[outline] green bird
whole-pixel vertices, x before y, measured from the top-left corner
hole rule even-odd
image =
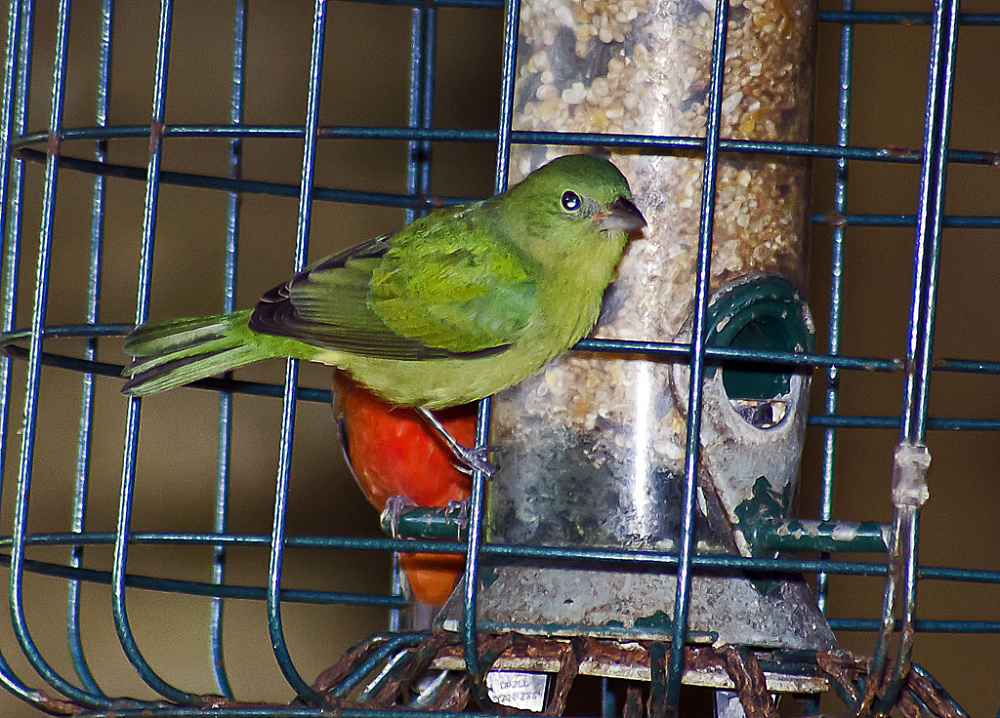
[[[395,405],[416,407],[430,420],[430,410],[478,400],[519,382],[583,338],[597,321],[605,289],[612,280],[631,232],[645,227],[645,219],[632,202],[628,181],[611,162],[589,155],[568,155],[551,161],[508,190],[486,200],[435,211],[394,233],[379,236],[317,262],[265,294],[253,309],[224,314],[141,324],[125,340],[124,351],[133,358],[122,374],[129,378],[122,390],[127,395],[144,397],[267,358],[294,357],[335,366]],[[470,467],[490,471],[489,463],[445,435],[455,454]]]

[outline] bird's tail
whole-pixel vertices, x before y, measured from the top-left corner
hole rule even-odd
[[[252,309],[229,314],[171,320],[144,324],[138,327],[125,339],[124,352],[134,358],[122,372],[128,379],[121,391],[129,396],[142,396],[160,392],[205,378],[264,358],[248,324]]]

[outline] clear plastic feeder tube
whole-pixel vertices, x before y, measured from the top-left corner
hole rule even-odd
[[[501,472],[491,486],[487,521],[490,540],[545,545],[673,549],[679,536],[688,386],[679,386],[673,361],[572,352],[495,400],[491,442],[502,447]],[[528,0],[522,4],[514,126],[518,130],[618,133],[704,137],[715,6],[708,0]],[[594,336],[630,340],[689,341],[696,267],[703,160],[697,153],[673,156],[611,152],[611,158],[629,179],[636,202],[649,222],[643,239],[631,243],[606,301]],[[747,0],[730,3],[721,125],[723,138],[807,142],[812,124],[814,0]],[[720,291],[746,277],[777,275],[804,290],[809,187],[808,162],[802,158],[726,153],[719,164],[710,289]],[[706,434],[699,488],[697,543],[701,550],[748,551],[731,532],[736,505],[752,497],[754,479],[766,473],[772,490],[787,497],[793,493],[804,423],[806,381],[797,375],[761,423]],[[555,156],[591,149],[516,145],[512,153],[512,183]],[[744,461],[720,444],[759,440],[788,455],[767,460],[768,451],[750,451]],[[718,421],[749,422],[746,406]]]

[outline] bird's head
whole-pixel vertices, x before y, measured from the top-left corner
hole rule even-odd
[[[544,255],[552,258],[581,250],[612,251],[612,247],[623,249],[630,233],[646,227],[646,220],[632,202],[632,192],[624,175],[611,162],[592,155],[566,155],[555,159],[531,173],[521,183],[504,192],[509,225],[521,225],[513,234],[518,237],[529,237],[528,253],[540,258]]]
[[[576,226],[613,234],[638,230],[646,226],[645,218],[632,202],[632,194],[627,180],[614,164],[604,159],[590,155],[579,154],[560,157],[536,170],[508,192],[514,206],[523,209],[537,221],[556,226]]]

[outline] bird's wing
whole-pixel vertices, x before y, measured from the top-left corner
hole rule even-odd
[[[386,359],[415,360],[448,355],[444,352],[393,332],[369,307],[368,296],[372,272],[389,248],[393,234],[386,234],[332,255],[307,267],[282,284],[265,293],[254,309],[249,324],[250,329],[260,333],[289,337],[317,347]]]
[[[451,242],[435,251],[431,246],[440,244],[432,233],[415,242],[411,233],[404,233],[411,241],[398,242],[399,235],[384,235],[321,260],[265,294],[254,310],[249,326],[254,331],[295,338],[311,345],[371,357],[404,360],[414,360],[488,354],[505,350],[511,341],[507,331],[520,323],[509,318],[496,323],[486,317],[488,286],[477,292],[472,290],[473,284],[489,284],[481,266],[469,276],[451,276],[478,265],[463,251],[464,242]],[[470,325],[468,333],[473,338],[454,338],[463,325],[463,316]],[[508,289],[499,288],[508,305],[518,305]],[[373,288],[373,274],[384,278],[378,290]],[[426,267],[412,267],[413,262],[426,262]],[[516,308],[514,314],[525,314]]]
[[[527,259],[498,233],[466,216],[452,216],[444,229],[432,222],[422,225],[398,238],[383,258],[372,276],[371,306],[384,322],[399,334],[416,339],[427,345],[462,353],[494,350],[510,344],[529,321],[536,308],[535,286]]]

